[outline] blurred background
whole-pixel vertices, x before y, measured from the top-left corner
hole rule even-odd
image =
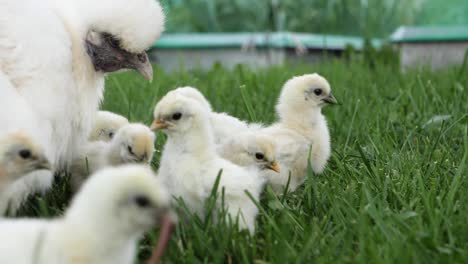
[[[167,32],[246,32],[269,31],[288,31],[374,37],[386,38],[401,25],[425,25],[468,26],[468,0],[462,0],[162,0],[167,14]]]
[[[150,54],[153,61],[162,65],[169,70],[201,68],[208,69],[218,63],[230,69],[241,63],[253,68],[259,68],[290,63],[313,63],[332,58],[349,58],[357,54],[372,57],[383,57],[384,61],[397,65],[404,70],[411,67],[428,67],[434,70],[464,64],[468,47],[468,0],[225,0],[161,0],[167,16],[167,29]]]

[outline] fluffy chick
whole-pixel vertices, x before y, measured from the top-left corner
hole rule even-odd
[[[125,125],[129,123],[127,118],[117,114],[111,112],[105,111],[98,111],[96,117],[95,123],[89,138],[90,141],[103,141],[107,142],[111,141],[114,136],[119,129]]]
[[[55,220],[35,219],[20,219],[4,220],[0,222],[0,240],[3,244],[0,248],[0,263],[15,263],[19,264],[42,263],[54,264],[63,263],[74,263],[127,264],[134,263],[138,240],[144,232],[156,225],[169,212],[170,196],[149,168],[138,165],[127,165],[103,170],[93,176],[83,187],[77,195],[63,217]]]
[[[110,166],[114,166],[129,163],[149,164],[153,158],[155,135],[146,125],[133,123],[124,126],[118,130],[114,138],[109,142],[98,141],[94,142],[90,142],[82,149],[81,154],[72,164],[70,168],[71,176],[71,182],[72,186],[75,190],[79,188],[89,175],[103,168]]]
[[[321,111],[323,107],[329,104],[336,104],[337,102],[331,92],[330,86],[327,80],[319,74],[315,73],[295,77],[287,81],[283,87],[276,108],[280,121],[267,128],[261,129],[260,132],[276,139],[277,145],[277,157],[282,168],[281,177],[277,177],[273,184],[277,190],[286,184],[290,172],[291,176],[290,188],[294,190],[304,181],[306,174],[310,147],[312,148],[310,160],[312,168],[315,173],[322,173],[331,154],[330,137],[326,120]]]
[[[214,112],[210,103],[199,90],[193,87],[186,86],[188,87],[181,87],[171,91],[167,94],[177,94],[196,100],[209,114],[209,120],[213,130],[215,143],[217,146],[226,144],[228,139],[232,136],[250,130],[258,129],[262,127],[260,124],[250,124],[226,113],[222,113]]]
[[[263,188],[265,180],[260,176],[258,167],[244,168],[222,158],[217,154],[212,131],[206,109],[193,99],[173,93],[165,96],[155,107],[153,128],[162,130],[168,137],[161,160],[158,176],[163,180],[173,196],[182,198],[189,209],[194,213],[203,217],[205,201],[209,196],[220,169],[222,173],[219,185],[219,192],[224,186],[225,190],[225,197],[224,204],[230,217],[235,221],[239,216],[239,227],[254,232],[255,228],[255,220],[258,210],[255,205],[243,191],[248,190],[257,200]],[[221,207],[220,201],[217,208]]]
[[[50,170],[51,168],[49,162],[46,157],[41,148],[34,143],[32,141],[26,134],[19,132],[13,133],[0,137],[0,193],[10,185],[15,180],[24,175],[37,170]]]

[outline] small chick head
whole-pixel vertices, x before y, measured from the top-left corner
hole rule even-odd
[[[198,101],[192,99],[175,93],[168,94],[159,101],[154,110],[154,120],[151,129],[156,130],[163,130],[165,134],[180,133],[186,133],[201,123],[200,120],[204,120],[208,121],[207,112],[205,108],[200,105]]]
[[[119,129],[117,133],[111,143],[113,147],[113,151],[118,152],[122,163],[149,163],[152,159],[154,151],[154,147],[155,135],[148,127],[142,124],[135,123],[131,124],[128,124]]]
[[[286,82],[282,90],[277,107],[278,114],[284,112],[292,108],[297,111],[301,111],[316,107],[320,108],[328,104],[336,104],[337,102],[335,98],[332,94],[330,85],[326,79],[315,72],[314,74],[308,74],[294,77]]]
[[[185,87],[180,87],[176,89],[169,92],[170,93],[174,93],[193,99],[200,103],[201,106],[206,108],[205,109],[209,112],[213,111],[211,105],[202,93],[197,89],[193,87],[187,86]]]
[[[121,234],[126,237],[139,235],[160,222],[169,212],[171,197],[162,184],[157,178],[148,166],[138,165],[125,165],[123,166],[110,168],[102,170],[91,176],[77,195],[66,215],[66,218],[74,221],[85,222],[100,229],[106,229],[117,236],[117,234]]]
[[[258,166],[262,170],[268,169],[279,173],[280,169],[278,164],[276,160],[276,146],[272,138],[264,135],[256,135],[252,133],[247,133],[249,134],[245,136],[243,145],[245,154],[248,156],[252,163]]]
[[[108,142],[112,140],[118,130],[123,126],[128,124],[128,119],[122,116],[106,111],[98,111],[96,118],[95,125],[91,133],[90,138],[91,141],[99,141],[97,140]]]
[[[51,166],[42,149],[32,141],[30,137],[25,134],[20,132],[13,133],[3,136],[0,140],[0,159],[1,164],[0,173],[6,175],[11,180],[36,170],[50,170]]]

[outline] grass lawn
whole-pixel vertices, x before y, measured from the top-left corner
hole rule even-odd
[[[275,67],[265,70],[253,71],[241,66],[231,71],[216,67],[209,71],[166,73],[160,68],[155,68],[155,80],[150,85],[133,73],[116,74],[108,78],[103,108],[127,116],[130,120],[150,124],[154,105],[169,89],[187,85],[198,87],[209,99],[216,111],[223,111],[244,119],[269,123],[275,120],[274,106],[282,84],[292,76],[305,73],[318,72],[330,81],[333,92],[341,105],[324,109],[331,130],[333,154],[325,172],[320,175],[310,174],[304,186],[279,198],[267,190],[262,199],[256,234],[252,237],[223,224],[215,225],[192,218],[180,222],[164,259],[164,263],[231,263],[293,263],[468,263],[468,135],[468,69],[453,68],[443,72],[415,71],[402,74],[393,67],[388,67],[378,63],[370,67],[361,62],[328,61],[317,65]],[[32,197],[20,214],[49,216],[59,214],[68,201],[67,181],[62,178],[47,195]],[[140,247],[140,259],[146,259],[157,232],[146,236]],[[158,134],[157,151],[153,164],[156,170],[165,136]],[[249,115],[248,106],[253,110]]]

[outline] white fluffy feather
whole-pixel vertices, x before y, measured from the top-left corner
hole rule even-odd
[[[252,233],[255,229],[255,220],[258,210],[255,205],[243,191],[248,190],[258,200],[265,181],[260,175],[258,167],[244,168],[219,157],[216,150],[206,108],[203,107],[195,100],[173,93],[165,96],[157,105],[154,113],[156,126],[162,129],[169,137],[164,149],[158,174],[168,187],[172,195],[182,198],[191,211],[200,215],[204,215],[204,207],[205,201],[209,196],[219,171],[222,170],[219,188],[225,188],[225,205],[230,216],[235,219],[239,216],[239,228],[248,229]],[[176,117],[180,114],[180,118]]]
[[[55,220],[34,220],[26,219],[4,220],[0,221],[0,240],[3,244],[0,248],[0,263],[10,263],[23,264],[40,263],[55,264],[70,263],[129,264],[135,261],[137,241],[143,233],[156,224],[161,214],[165,212],[170,204],[170,197],[150,169],[143,166],[130,165],[104,170],[95,175],[83,187],[63,217]],[[141,199],[148,200],[148,206],[141,206]]]

